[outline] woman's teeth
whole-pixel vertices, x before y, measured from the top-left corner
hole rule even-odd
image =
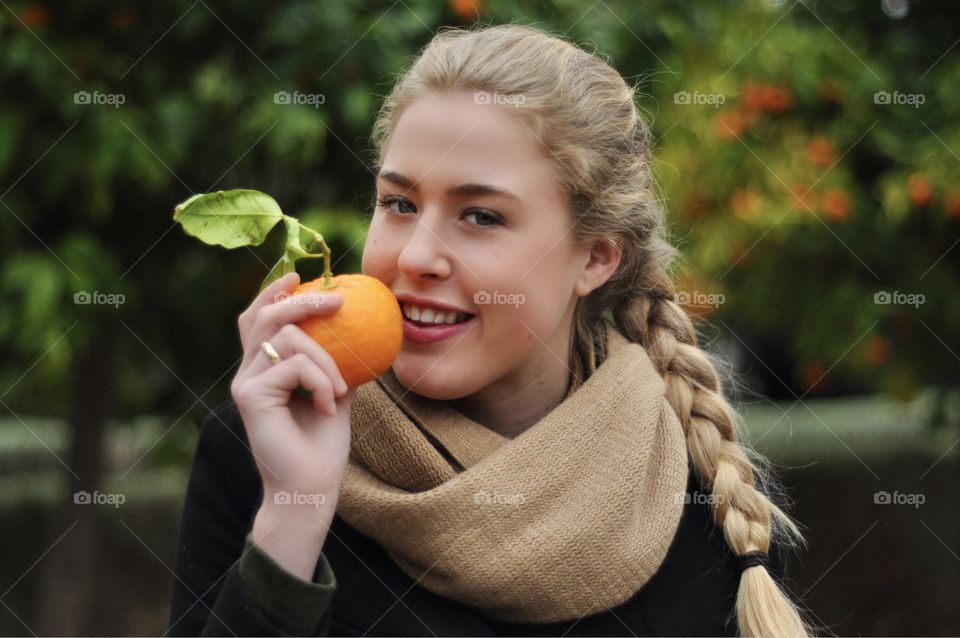
[[[458,323],[467,319],[472,315],[461,313],[442,311],[438,311],[431,308],[423,308],[404,303],[402,309],[404,316],[411,320],[423,323],[440,324],[451,324]]]

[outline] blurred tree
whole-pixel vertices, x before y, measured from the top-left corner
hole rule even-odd
[[[662,189],[687,258],[677,274],[690,311],[725,327],[764,364],[786,359],[780,370],[770,370],[765,394],[779,396],[887,390],[905,399],[927,385],[955,392],[960,378],[960,359],[952,345],[960,342],[960,306],[953,297],[960,259],[960,194],[960,132],[956,83],[960,62],[949,53],[955,43],[956,7],[884,3],[854,11],[854,4],[757,3],[735,14],[721,5],[704,6],[685,15],[658,19],[659,30],[671,38],[661,56],[668,70],[654,85]],[[910,10],[895,18],[894,4]]]

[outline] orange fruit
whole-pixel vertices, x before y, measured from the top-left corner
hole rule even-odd
[[[836,155],[836,150],[831,140],[823,136],[815,136],[807,143],[807,152],[809,160],[815,165],[824,167],[828,166],[834,162]]]
[[[360,274],[346,274],[332,277],[334,288],[324,288],[324,277],[303,283],[291,294],[340,294],[343,299],[341,307],[332,315],[311,317],[297,324],[303,330],[314,339],[331,355],[348,386],[352,388],[371,381],[388,370],[401,350],[403,338],[403,319],[400,304],[390,289],[377,278]]]
[[[791,109],[793,105],[793,97],[789,88],[780,84],[774,84],[758,83],[749,81],[741,84],[741,104],[749,111],[781,114]]]
[[[789,111],[793,105],[793,97],[790,89],[782,85],[770,85],[765,89],[763,107],[767,112],[779,114]]]
[[[825,193],[821,202],[823,211],[827,216],[836,221],[842,221],[848,217],[852,208],[852,202],[850,196],[841,188],[832,188]]]
[[[907,188],[910,198],[917,206],[922,207],[926,206],[933,200],[933,187],[928,179],[922,173],[912,173],[907,180]]]
[[[477,19],[482,9],[482,4],[481,0],[449,0],[449,5],[456,15],[463,20],[470,21]]]
[[[744,133],[750,124],[750,119],[746,113],[739,109],[735,109],[724,112],[721,112],[714,116],[713,120],[714,130],[718,137],[725,140],[730,140],[735,139]]]

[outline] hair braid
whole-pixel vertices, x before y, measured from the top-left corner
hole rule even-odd
[[[736,556],[752,551],[769,552],[774,517],[792,539],[802,539],[802,535],[790,518],[757,487],[754,465],[736,439],[733,411],[723,395],[719,377],[708,355],[698,347],[696,331],[688,313],[668,296],[642,295],[629,300],[615,308],[613,314],[617,327],[632,341],[642,344],[666,382],[666,397],[676,412],[683,427],[693,467],[702,485],[713,493],[712,512],[715,525],[722,530],[726,541]],[[809,627],[768,571],[761,566],[747,569],[742,575],[737,603],[737,613],[741,634],[748,636],[807,636]]]

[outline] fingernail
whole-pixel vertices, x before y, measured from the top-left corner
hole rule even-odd
[[[338,380],[337,386],[341,394],[345,394],[348,389],[347,385],[343,379],[342,378]]]

